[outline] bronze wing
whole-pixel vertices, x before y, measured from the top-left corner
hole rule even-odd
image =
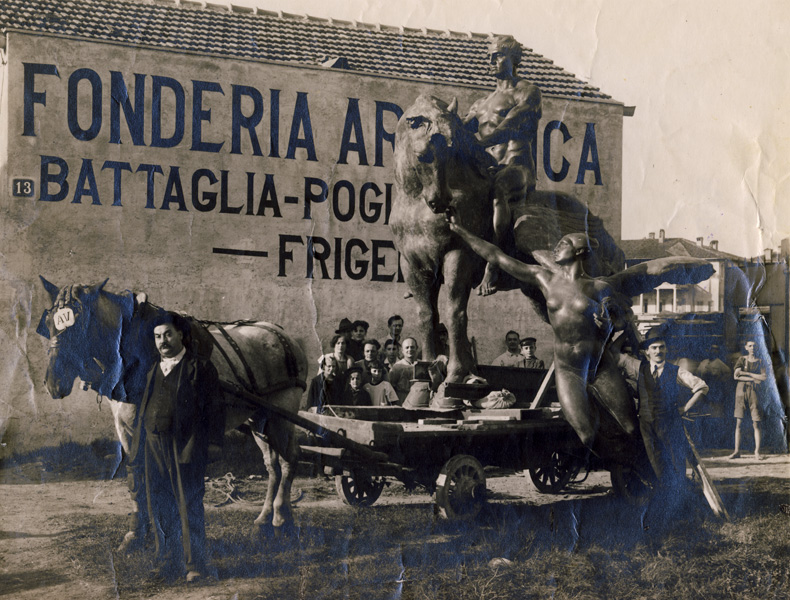
[[[663,283],[680,284],[695,284],[709,279],[714,273],[714,268],[707,260],[688,257],[664,257],[635,265],[605,278],[618,293],[631,297],[651,291]]]

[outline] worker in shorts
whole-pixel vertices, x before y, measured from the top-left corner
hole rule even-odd
[[[762,360],[755,355],[756,342],[750,338],[745,344],[746,355],[739,358],[734,367],[734,378],[737,382],[734,415],[736,422],[734,445],[734,452],[726,458],[732,460],[740,457],[741,435],[741,425],[747,409],[749,410],[753,424],[755,445],[754,457],[759,460],[766,458],[760,453],[761,439],[761,423],[763,415],[760,403],[760,397],[764,383],[767,378],[765,365]]]

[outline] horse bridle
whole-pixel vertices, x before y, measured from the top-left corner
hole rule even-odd
[[[88,319],[84,318],[85,312],[83,303],[73,292],[70,286],[65,293],[65,298],[59,298],[55,304],[49,312],[53,322],[53,326],[50,330],[49,350],[59,350],[61,343],[60,336],[69,330],[80,339],[84,339],[87,331]],[[86,391],[89,387],[97,392],[97,402],[101,403],[101,388],[107,368],[103,361],[92,351],[88,357],[80,357],[76,375],[82,382],[81,388]],[[72,323],[59,330],[55,323],[55,319],[59,312],[67,309],[71,314]]]

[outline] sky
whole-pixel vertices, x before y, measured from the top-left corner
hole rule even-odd
[[[778,248],[781,240],[790,236],[790,3],[785,0],[650,0],[433,0],[231,0],[234,5],[256,6],[268,10],[398,26],[512,35],[522,43],[626,105],[637,107],[634,116],[625,118],[623,138],[623,239],[637,239],[664,228],[667,236],[719,241],[719,250],[742,256],[760,256],[765,248]]]

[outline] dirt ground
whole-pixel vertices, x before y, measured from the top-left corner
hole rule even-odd
[[[63,541],[81,533],[73,525],[87,516],[122,518],[130,508],[124,479],[95,480],[73,473],[64,475],[48,471],[47,466],[36,462],[0,468],[0,597],[19,598],[119,598],[113,577],[95,577],[81,565],[81,557],[63,551]],[[725,498],[741,497],[735,492],[748,495],[756,482],[770,486],[771,498],[790,499],[790,455],[771,455],[759,462],[749,456],[733,461],[724,460],[723,451],[705,459],[705,463]],[[608,472],[592,472],[583,482],[572,484],[566,493],[557,495],[541,494],[523,473],[488,480],[489,500],[493,505],[524,507],[572,501],[588,503],[611,494]],[[241,510],[252,521],[265,488],[264,479],[252,475],[236,481],[237,488],[243,489],[242,502],[228,502],[218,507],[208,504],[220,504],[228,487],[226,479],[214,478],[207,494],[207,522]],[[294,487],[296,520],[325,511],[355,510],[342,504],[335,492],[333,481],[320,475],[316,477],[298,477]],[[153,597],[164,599],[235,599],[256,596],[250,592],[252,583],[244,578],[224,578],[195,588],[180,584],[158,591]],[[389,486],[374,507],[361,510],[385,512],[388,506],[407,507],[419,514],[432,514],[432,497],[423,493],[408,493],[396,482]],[[112,573],[116,567],[113,561],[123,559],[110,552],[107,556],[107,572]]]

